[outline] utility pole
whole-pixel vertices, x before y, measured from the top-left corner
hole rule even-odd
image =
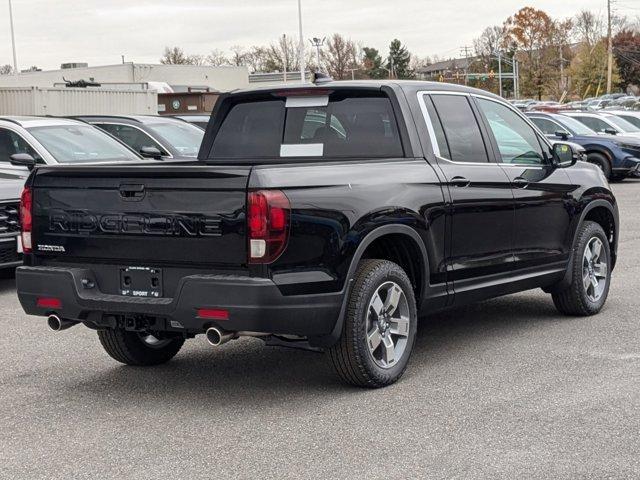
[[[564,90],[564,67],[563,48],[561,43],[559,46],[560,66],[560,85],[563,90]]]
[[[612,31],[612,24],[611,6],[612,0],[607,0],[607,15],[608,23],[607,34],[608,42],[607,65],[607,93],[610,94],[612,89],[612,80],[613,58]]]
[[[498,58],[498,71],[499,91],[499,96],[502,97],[503,95],[502,74],[502,52],[498,50],[497,54]]]
[[[514,54],[513,59],[513,96],[517,101],[520,96],[520,65],[518,64],[518,60],[516,60],[516,56]]]
[[[286,38],[286,34],[283,34],[283,46],[284,56],[283,61],[284,59],[284,79],[283,77],[284,83],[287,83],[287,79],[288,59],[288,48]]]
[[[12,48],[13,54],[14,74],[19,74],[17,59],[15,39],[14,26],[12,7],[12,1],[10,0],[8,2],[9,6],[10,28],[11,34]]]
[[[466,64],[464,70],[464,79],[465,85],[468,85],[468,79],[469,57],[469,53],[471,49],[470,47],[465,45],[465,46],[461,47],[461,53],[464,57],[466,60]]]
[[[302,11],[301,0],[298,0],[298,10],[299,32],[299,58],[300,68],[301,82],[304,83],[306,82],[305,74],[306,70],[305,49],[305,46],[303,34]]]

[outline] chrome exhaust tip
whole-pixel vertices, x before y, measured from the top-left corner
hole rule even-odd
[[[220,346],[237,337],[237,333],[225,331],[215,327],[211,327],[205,331],[207,342],[213,346]]]
[[[62,319],[56,315],[50,315],[47,320],[47,324],[50,329],[57,332],[65,330],[77,324],[78,322]]]

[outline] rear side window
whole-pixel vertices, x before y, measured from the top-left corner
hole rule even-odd
[[[295,157],[356,158],[383,158],[400,157],[404,154],[396,121],[390,100],[383,96],[340,96],[335,94],[328,97],[312,97],[316,100],[288,101],[284,98],[277,98],[261,101],[239,103],[233,106],[222,123],[214,141],[210,158],[272,158]]]
[[[151,138],[151,137],[141,130],[132,126],[121,124],[96,124],[96,126],[104,130],[117,138],[137,152],[141,152],[144,147],[155,147],[165,156],[170,155],[162,148],[163,147]]]
[[[562,131],[566,131],[566,129],[552,121],[544,118],[536,117],[530,117],[530,120],[546,135],[555,135],[555,132]]]
[[[433,102],[445,134],[450,156],[450,160],[458,162],[466,162],[483,163],[489,161],[487,152],[477,120],[467,97],[459,95],[432,95]],[[444,152],[441,148],[441,157]]]
[[[576,116],[575,118],[586,125],[588,127],[597,132],[603,133],[607,129],[613,129],[610,125],[604,121],[594,117],[588,117]]]
[[[623,119],[639,128],[640,128],[640,117],[637,117],[629,115],[624,115],[620,114],[619,117],[623,118]]]

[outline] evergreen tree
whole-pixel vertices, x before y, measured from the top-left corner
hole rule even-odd
[[[391,43],[389,49],[389,59],[386,67],[393,72],[392,77],[399,79],[410,79],[414,78],[415,74],[410,66],[411,60],[411,55],[407,48],[403,46],[400,40],[394,39]]]
[[[377,49],[368,47],[363,47],[362,52],[363,50],[363,67],[364,71],[368,78],[375,79],[381,79],[386,77],[386,73],[382,65],[383,61]]]

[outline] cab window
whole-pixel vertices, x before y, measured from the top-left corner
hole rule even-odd
[[[489,159],[479,125],[467,96],[459,95],[438,94],[431,97],[439,120],[432,120],[440,150],[441,157],[457,162],[488,163]],[[438,122],[441,124],[443,132],[439,132]]]
[[[506,106],[495,101],[478,98],[477,101],[480,108],[487,120],[490,128],[495,138],[499,152],[499,159],[502,163],[521,164],[543,164],[545,159],[538,135],[532,127],[516,113]]]

